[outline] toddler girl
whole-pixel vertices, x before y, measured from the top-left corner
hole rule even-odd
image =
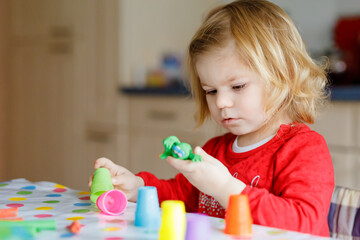
[[[191,162],[168,157],[166,161],[180,172],[173,179],[161,180],[147,172],[141,172],[136,175],[104,158],[96,160],[94,168],[105,167],[111,171],[115,188],[125,191],[130,201],[136,201],[138,187],[145,186],[157,186],[159,200],[176,199],[184,201],[188,212],[199,212],[218,217],[224,216],[230,194],[248,194],[254,224],[258,224],[325,236],[329,235],[327,215],[334,186],[334,176],[332,163],[326,142],[321,135],[311,130],[305,123],[313,123],[318,109],[327,98],[325,89],[327,81],[323,68],[318,65],[309,57],[299,33],[293,23],[284,11],[273,3],[263,0],[239,0],[212,10],[192,39],[188,50],[192,92],[198,106],[197,119],[199,126],[210,116],[221,126],[227,129],[230,133],[210,139],[203,147],[196,147],[194,152],[202,156],[203,162]]]

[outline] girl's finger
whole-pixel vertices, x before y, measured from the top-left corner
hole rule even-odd
[[[94,169],[97,169],[103,167],[108,169],[112,169],[112,168],[116,167],[116,164],[115,164],[110,160],[106,158],[102,157],[104,158],[100,158],[95,161],[94,165]]]
[[[173,167],[179,171],[183,173],[187,172],[191,172],[193,170],[194,166],[192,161],[188,160],[184,160],[178,159],[171,157],[167,157],[166,161]]]
[[[93,175],[89,177],[88,183],[88,187],[91,188],[92,183]]]

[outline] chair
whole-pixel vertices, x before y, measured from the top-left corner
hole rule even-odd
[[[335,237],[341,239],[347,239],[360,240],[360,190],[357,190],[339,186],[336,186],[333,193],[328,215],[328,223],[331,237]]]

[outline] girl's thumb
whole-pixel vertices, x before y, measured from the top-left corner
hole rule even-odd
[[[112,184],[115,185],[120,185],[121,183],[122,182],[120,177],[118,176],[114,176],[116,177],[112,177]]]
[[[194,153],[199,155],[201,156],[203,160],[209,161],[213,161],[214,158],[201,148],[202,147],[197,146],[196,148],[195,146]]]
[[[195,146],[194,153],[199,155],[203,157],[204,157],[208,155],[201,147],[197,146],[196,148]]]

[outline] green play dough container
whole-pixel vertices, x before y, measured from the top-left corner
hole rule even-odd
[[[96,203],[98,197],[108,190],[110,190],[114,189],[113,184],[112,186],[111,176],[109,170],[105,168],[99,168],[95,170],[92,184],[91,189],[91,193],[90,198],[93,203]]]

